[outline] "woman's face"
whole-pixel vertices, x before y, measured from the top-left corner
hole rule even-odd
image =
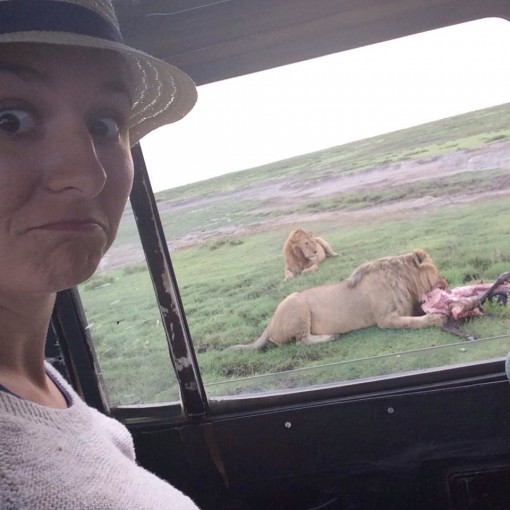
[[[113,54],[91,50],[18,44],[0,47],[0,297],[4,292],[46,293],[64,289],[82,282],[94,272],[101,258],[113,242],[133,178],[133,169],[128,136],[128,122],[131,100],[129,96],[128,73],[121,59]]]

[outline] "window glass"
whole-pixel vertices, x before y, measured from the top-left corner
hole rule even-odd
[[[169,357],[169,351],[147,265],[144,256],[132,210],[128,204],[124,213],[116,241],[101,262],[99,269],[93,277],[79,287],[80,294],[88,322],[88,327],[111,405],[150,403],[179,400],[179,390]]]
[[[406,253],[418,248],[426,249],[451,288],[491,281],[510,268],[510,70],[506,64],[510,37],[508,21],[487,19],[387,42],[268,71],[199,87],[199,102],[186,119],[149,135],[142,143],[179,286],[182,301],[208,395],[215,396],[282,390],[452,365],[502,357],[510,350],[510,307],[494,302],[484,306],[484,314],[461,324],[463,333],[476,339],[468,341],[433,327],[415,330],[366,328],[340,335],[332,341],[315,345],[289,344],[264,351],[227,349],[236,344],[252,342],[264,331],[279,302],[294,292],[347,279],[356,267],[369,260]],[[115,403],[158,402],[177,399],[178,394],[147,271],[128,208],[118,239],[97,275],[81,287],[82,295],[108,390]],[[284,281],[283,244],[291,229],[302,228],[326,239],[338,256],[325,258],[316,271]]]

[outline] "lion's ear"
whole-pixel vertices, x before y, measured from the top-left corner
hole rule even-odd
[[[421,249],[416,249],[415,251],[414,249],[414,254],[418,263],[418,264],[422,264],[425,260],[429,258],[428,254],[425,250]]]

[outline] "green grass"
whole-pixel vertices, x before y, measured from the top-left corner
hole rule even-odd
[[[250,236],[232,243],[222,243],[213,249],[206,245],[176,252],[173,261],[187,318],[204,380],[206,384],[327,364],[456,343],[458,339],[440,331],[431,329],[418,331],[380,330],[376,327],[350,333],[329,344],[312,346],[291,345],[262,353],[224,350],[230,345],[254,340],[265,327],[278,301],[293,291],[346,277],[360,261],[391,253],[402,253],[419,246],[427,248],[452,286],[461,284],[467,278],[491,280],[510,267],[508,240],[510,232],[510,213],[506,199],[453,208],[431,214],[360,226],[347,230],[326,228],[321,232],[343,255],[325,261],[316,273],[283,282],[283,261],[280,250],[285,231],[276,231]],[[136,269],[119,270],[106,274],[111,284],[104,286],[105,275],[99,275],[85,284],[82,294],[92,324],[91,329],[113,401],[132,402],[154,401],[156,394],[163,400],[178,398],[178,389],[172,382],[164,338],[147,272],[143,265]],[[404,364],[396,358],[385,359],[383,364],[366,362],[350,365],[348,373],[337,374],[330,369],[314,376],[314,370],[304,374],[302,384],[316,383],[371,375],[376,372],[385,373],[460,362],[466,358],[465,353],[457,349],[450,352],[407,356]],[[464,329],[483,338],[509,333],[510,325],[508,311],[505,307],[497,317],[476,319],[466,324]],[[143,384],[133,381],[129,375],[131,365],[144,372]],[[480,358],[505,355],[499,342],[499,349],[494,354],[480,348],[477,352]],[[293,376],[294,385],[299,385],[300,373]],[[279,387],[278,379],[272,378],[273,387]],[[103,286],[94,285],[96,277]]]
[[[474,319],[463,326],[466,331],[486,340],[468,343],[434,328],[419,331],[381,330],[375,327],[346,334],[330,343],[311,346],[290,345],[259,352],[226,350],[229,345],[255,340],[267,324],[277,303],[291,292],[345,278],[361,263],[381,256],[407,252],[418,247],[426,248],[452,287],[473,279],[489,281],[510,268],[510,209],[507,198],[489,198],[466,202],[455,198],[478,192],[510,188],[508,171],[496,168],[482,172],[463,172],[441,179],[424,179],[414,183],[353,195],[340,193],[316,204],[304,203],[301,210],[313,216],[314,212],[355,210],[428,196],[450,197],[441,209],[429,210],[416,207],[401,213],[384,213],[345,225],[317,219],[308,226],[327,239],[341,256],[326,260],[315,273],[283,282],[282,245],[290,229],[288,225],[261,231],[252,230],[268,219],[292,213],[275,204],[227,199],[177,215],[162,214],[168,239],[192,231],[235,224],[248,227],[247,234],[213,237],[196,246],[171,253],[187,320],[202,374],[210,396],[287,388],[360,378],[503,356],[510,350],[510,307],[487,307],[493,316]],[[99,272],[80,288],[96,349],[112,403],[158,402],[179,399],[179,391],[170,364],[167,345],[145,263],[106,272]],[[306,180],[325,178],[342,161],[342,171],[356,171],[379,161],[426,157],[444,151],[451,152],[482,143],[494,143],[508,136],[509,105],[472,114],[344,146],[158,194],[160,206],[174,205],[189,196],[205,195],[287,175]],[[136,240],[136,229],[132,223],[125,223],[116,242],[128,245]]]

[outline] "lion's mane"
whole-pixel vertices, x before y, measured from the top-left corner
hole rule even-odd
[[[446,288],[447,284],[439,275],[439,271],[426,251],[422,249],[418,249],[404,255],[383,257],[373,261],[369,261],[356,268],[347,280],[348,287],[353,288],[361,284],[368,275],[375,275],[380,284],[385,285],[392,294],[399,314],[407,314],[412,311],[411,302],[415,308],[424,293],[436,287],[442,287]]]

